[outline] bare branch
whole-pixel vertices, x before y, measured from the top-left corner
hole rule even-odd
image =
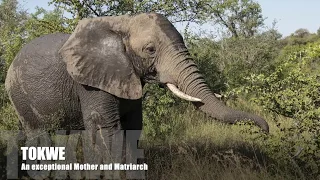
[[[99,17],[100,16],[101,16],[98,12],[91,7],[89,3],[88,5],[88,1],[84,1],[85,4],[94,14]],[[86,2],[87,3],[85,3],[85,2]]]

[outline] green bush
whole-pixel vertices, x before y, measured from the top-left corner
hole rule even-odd
[[[181,100],[173,96],[171,92],[158,86],[154,84],[148,84],[143,88],[146,94],[143,103],[143,116],[144,122],[143,120],[144,130],[143,135],[147,137],[149,141],[150,140],[167,140],[167,137],[174,136],[180,133],[176,129],[180,129],[182,124],[175,120],[174,116],[180,113],[178,106],[183,104]]]
[[[274,67],[274,61],[279,54],[281,45],[279,39],[281,36],[276,30],[272,29],[248,38],[224,38],[217,41],[209,37],[204,38],[197,35],[189,37],[186,41],[190,52],[207,82],[211,88],[216,92],[221,93],[234,88],[242,86],[247,83],[250,83],[243,77],[246,77],[252,73],[258,74],[273,71]]]
[[[211,89],[217,93],[225,92],[226,88],[226,78],[223,73],[221,67],[221,63],[218,61],[219,59],[218,53],[220,50],[219,44],[211,39],[207,38],[200,38],[196,36],[189,38],[187,42],[189,50],[190,53],[207,83]]]
[[[240,87],[248,83],[250,83],[244,78],[248,76],[252,73],[258,74],[263,73],[267,73],[274,70],[274,59],[278,56],[279,52],[279,47],[280,45],[278,40],[279,34],[275,31],[268,31],[262,34],[249,38],[229,39],[225,39],[220,42],[221,49],[219,52],[219,62],[223,64],[222,70],[225,77],[226,77],[226,81],[228,89],[230,90],[234,88]]]
[[[17,115],[11,103],[6,103],[0,110],[0,130],[18,130],[19,128],[19,123]]]
[[[320,86],[319,76],[317,72],[318,70],[318,61],[320,58],[320,43],[313,43],[315,44],[310,44],[300,51],[294,52],[288,55],[286,59],[279,65],[273,73],[269,75],[259,74],[253,74],[249,77],[245,78],[250,82],[250,86],[243,87],[244,91],[255,93],[257,98],[253,99],[258,102],[268,109],[283,115],[294,118],[299,118],[303,119],[307,118],[312,119],[318,119],[320,116],[319,104],[320,100],[319,94]]]
[[[5,90],[5,86],[4,84],[0,84],[0,109],[4,106],[9,102],[9,98]]]
[[[245,79],[251,84],[242,87],[235,90],[239,93],[249,93],[254,95],[250,99],[263,106],[266,109],[276,113],[293,119],[293,124],[288,127],[281,128],[279,123],[280,132],[275,136],[271,136],[265,141],[271,155],[275,158],[286,159],[285,162],[292,163],[293,160],[303,170],[315,175],[319,173],[320,163],[320,120],[320,99],[319,95],[320,85],[318,71],[318,62],[320,58],[320,42],[309,44],[298,49],[298,51],[291,51],[292,48],[288,48],[290,52],[283,52],[288,56],[282,59],[282,62],[277,66],[275,71],[269,75],[261,74],[253,74]]]

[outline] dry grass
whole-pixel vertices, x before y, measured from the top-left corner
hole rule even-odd
[[[208,117],[203,114],[192,109],[185,110],[183,114],[178,116],[172,121],[183,121],[185,129],[180,135],[172,136],[168,136],[166,140],[162,142],[152,142],[145,138],[141,145],[144,149],[146,154],[146,160],[149,165],[148,179],[197,179],[210,180],[215,179],[228,180],[239,179],[247,180],[264,179],[268,180],[273,179],[278,180],[289,179],[287,180],[302,179],[320,179],[320,176],[310,175],[295,163],[294,159],[289,162],[282,162],[282,159],[277,159],[273,157],[281,156],[285,157],[290,156],[289,152],[275,145],[272,150],[266,148],[272,146],[273,141],[284,137],[284,132],[280,128],[292,126],[293,120],[275,115],[264,113],[256,106],[239,103],[238,107],[243,110],[258,114],[266,118],[270,126],[270,134],[266,135],[260,132],[258,128],[254,126],[244,125],[229,125],[217,122]],[[285,141],[283,141],[283,148],[285,148]],[[266,141],[262,141],[265,137]]]
[[[144,134],[140,145],[144,149],[145,155],[149,168],[147,175],[148,179],[163,180],[179,180],[185,179],[210,180],[214,179],[225,180],[262,180],[266,179],[271,180],[281,180],[286,179],[290,180],[301,179],[320,179],[319,175],[310,175],[305,171],[292,158],[292,162],[285,162],[281,159],[274,158],[279,156],[288,157],[288,152],[283,148],[287,147],[285,141],[280,141],[281,138],[285,137],[285,133],[280,129],[283,127],[288,127],[292,125],[292,120],[283,117],[262,112],[258,107],[246,104],[242,101],[237,104],[228,104],[231,106],[241,107],[240,109],[252,112],[260,115],[266,118],[270,126],[270,135],[262,134],[257,127],[248,125],[228,125],[214,121],[202,113],[190,107],[181,111],[182,113],[178,114],[174,111],[171,121],[181,125],[177,132],[165,134],[165,140],[154,141],[154,139],[149,139]],[[2,120],[8,119],[12,122],[16,117],[12,114],[12,110],[9,106],[8,109],[1,112]],[[277,141],[279,139],[280,143],[273,146],[272,141]],[[7,125],[2,122],[1,128]],[[268,139],[267,136],[273,137]]]

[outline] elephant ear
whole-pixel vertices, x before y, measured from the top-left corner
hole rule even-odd
[[[75,30],[59,51],[60,54],[67,67],[68,72],[74,80],[82,84],[98,88],[109,93],[121,98],[130,99],[139,99],[142,95],[142,87],[140,79],[135,72],[133,65],[126,52],[124,44],[119,32],[114,32],[111,27],[110,23],[100,18],[98,19],[85,19],[80,21]]]

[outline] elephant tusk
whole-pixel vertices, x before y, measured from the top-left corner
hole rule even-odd
[[[175,85],[168,83],[166,84],[168,88],[172,91],[172,93],[179,97],[179,98],[184,99],[188,101],[199,102],[201,101],[201,99],[190,96],[184,93],[178,89]]]

